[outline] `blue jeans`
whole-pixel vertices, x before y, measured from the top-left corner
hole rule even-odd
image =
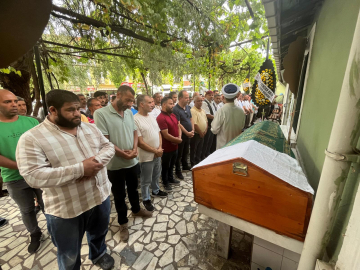
[[[47,225],[52,241],[57,248],[57,256],[58,266],[60,270],[67,270],[80,269],[81,263],[81,259],[80,255],[81,245],[84,233],[86,232],[87,239],[89,247],[89,259],[95,264],[106,252],[105,238],[108,231],[111,207],[110,206],[110,198],[108,197],[103,203],[87,211],[76,217],[67,219],[57,217],[52,215],[46,214]]]
[[[151,184],[152,191],[156,194],[160,191],[159,184],[159,180],[161,173],[161,159],[162,158],[158,157],[153,160],[154,161],[140,163],[141,171],[140,182],[141,180],[141,189],[143,201],[151,200],[150,199],[150,186]]]

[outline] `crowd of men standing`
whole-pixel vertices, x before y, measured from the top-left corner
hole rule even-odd
[[[120,86],[115,97],[109,102],[107,94],[103,92],[96,92],[93,98],[87,100],[83,94],[76,95],[66,90],[53,90],[46,94],[45,100],[48,110],[44,120],[27,117],[20,99],[7,90],[0,90],[0,129],[5,132],[0,134],[0,164],[2,179],[6,182],[9,193],[19,207],[25,225],[30,234],[29,253],[34,253],[40,248],[42,233],[37,222],[34,197],[46,217],[48,230],[57,251],[59,269],[80,269],[80,251],[83,234],[87,234],[90,260],[104,269],[111,269],[115,261],[106,251],[105,239],[108,229],[110,213],[110,192],[112,192],[120,226],[120,239],[125,242],[129,238],[126,196],[128,196],[133,216],[151,217],[154,210],[151,197],[167,197],[169,192],[184,179],[183,172],[189,170],[217,149],[223,147],[226,143],[240,134],[244,128],[248,112],[235,104],[241,90],[234,84],[226,84],[222,90],[222,95],[217,92],[207,91],[204,97],[195,92],[191,104],[188,91],[171,92],[169,96],[164,97],[158,92],[154,96],[140,95],[135,98],[135,91],[127,85]],[[140,179],[143,208],[139,205],[138,176]],[[159,183],[160,175],[163,187],[162,191]],[[190,150],[190,166],[188,162]]]

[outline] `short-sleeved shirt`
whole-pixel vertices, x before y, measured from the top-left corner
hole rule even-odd
[[[142,137],[144,142],[148,145],[154,148],[159,148],[160,144],[159,134],[160,130],[158,124],[156,120],[153,116],[150,115],[144,116],[139,113],[138,113],[134,116],[134,120],[137,127],[137,131],[138,137]],[[146,162],[153,161],[154,157],[155,154],[153,152],[149,152],[144,150],[139,147],[139,162]]]
[[[160,115],[159,115],[156,120],[161,131],[167,129],[169,134],[175,137],[179,137],[178,120],[177,118],[173,113],[169,115],[169,114],[163,111],[162,111]],[[162,149],[163,147],[165,153],[170,152],[176,151],[178,149],[178,145],[165,139],[162,134]]]
[[[128,109],[124,111],[124,115],[123,117],[116,111],[114,107],[110,103],[110,105],[97,110],[94,113],[94,117],[95,123],[102,133],[109,136],[109,141],[115,145],[122,150],[132,150],[134,142],[134,131],[138,129],[135,124],[132,112]],[[112,159],[107,166],[107,170],[117,170],[125,168],[129,168],[135,166],[138,162],[137,157],[129,160],[123,158],[115,155]]]
[[[11,160],[16,161],[15,153],[18,141],[21,135],[34,127],[40,123],[34,118],[19,115],[17,120],[13,122],[0,122],[0,155],[1,155]],[[23,179],[18,170],[1,167],[1,175],[3,179],[3,182],[8,182]]]
[[[198,109],[195,106],[191,108],[191,111],[193,119],[194,125],[196,124],[203,133],[206,129],[208,125],[208,120],[205,112],[202,108]]]
[[[180,123],[188,132],[191,132],[192,130],[191,118],[192,118],[190,105],[189,107],[187,104],[184,109],[177,104],[175,105],[173,109],[173,112]]]

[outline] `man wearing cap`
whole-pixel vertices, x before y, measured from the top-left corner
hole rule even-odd
[[[213,101],[214,97],[214,95],[213,91],[207,91],[205,95],[204,101],[202,105],[202,108],[205,112],[208,120],[208,129],[206,134],[204,138],[203,148],[201,156],[203,160],[204,159],[211,153],[211,149],[214,139],[214,134],[210,131],[211,124],[217,111],[217,108]]]
[[[230,83],[225,85],[222,89],[223,94],[226,102],[222,108],[222,109],[217,112],[211,124],[211,130],[213,134],[217,134],[217,145],[216,149],[220,149],[227,143],[231,140],[240,135],[245,124],[245,114],[243,110],[239,107],[234,104],[234,101],[240,90],[238,86]]]

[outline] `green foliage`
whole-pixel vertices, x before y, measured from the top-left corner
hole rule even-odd
[[[248,73],[253,73],[258,69],[263,59],[261,52],[265,45],[263,37],[268,34],[264,9],[260,0],[249,0],[255,16],[252,20],[244,0],[190,0],[67,0],[63,0],[61,7],[100,22],[96,25],[75,15],[64,14],[55,10],[52,16],[42,39],[85,49],[67,48],[55,45],[43,44],[49,55],[49,67],[45,72],[54,74],[62,87],[96,85],[109,78],[117,87],[128,77],[135,82],[143,82],[141,72],[155,85],[181,83],[183,75],[194,74],[198,78],[210,78],[211,86],[220,86],[229,81],[241,83]],[[228,48],[232,42],[241,42],[245,40],[253,40],[253,42],[242,46],[245,50],[237,48],[231,52]],[[100,54],[100,52],[112,53],[120,56]]]
[[[19,76],[21,77],[22,75],[20,70],[16,70],[16,69],[10,66],[7,68],[0,69],[0,73],[9,74],[12,72],[13,72]]]

